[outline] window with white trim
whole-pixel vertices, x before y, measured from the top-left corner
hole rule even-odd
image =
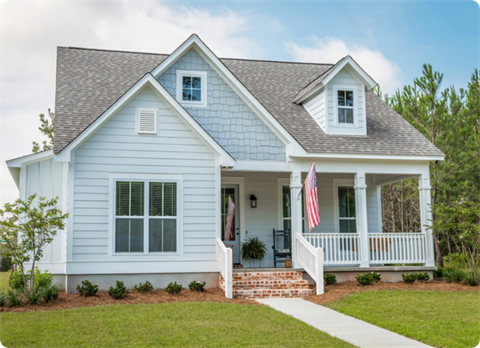
[[[292,226],[291,223],[292,218],[291,217],[291,190],[289,185],[282,185],[282,210],[281,214],[282,218],[282,223],[283,230],[287,230],[291,231]],[[305,222],[305,207],[303,197],[303,187],[302,190],[301,196],[302,204],[302,223],[303,229],[302,233],[306,233]]]
[[[337,124],[355,124],[354,116],[355,118],[354,105],[354,93],[353,89],[337,89]]]
[[[115,196],[114,247],[115,253],[140,253],[177,252],[177,222],[178,218],[177,209],[177,182],[146,181],[129,181],[117,180],[115,184]]]
[[[344,233],[356,233],[356,214],[355,193],[355,189],[351,186],[338,186],[338,206],[339,232]]]
[[[207,95],[206,91],[207,87],[207,73],[202,71],[187,71],[177,70],[177,99],[182,105],[191,106],[207,106]]]

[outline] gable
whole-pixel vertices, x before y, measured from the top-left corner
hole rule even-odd
[[[184,106],[185,110],[228,152],[236,159],[243,160],[263,160],[286,161],[286,146],[273,132],[252,110],[209,64],[200,55],[195,49],[191,48],[156,79],[175,99],[177,94],[177,70],[207,72],[207,107],[198,107]]]

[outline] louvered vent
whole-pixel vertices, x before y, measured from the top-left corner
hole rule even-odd
[[[136,128],[138,134],[157,134],[157,110],[153,109],[137,109],[137,117]]]

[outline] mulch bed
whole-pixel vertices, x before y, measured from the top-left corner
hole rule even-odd
[[[131,304],[149,304],[162,303],[185,302],[216,302],[247,305],[261,305],[258,302],[245,299],[227,299],[223,290],[219,288],[207,289],[203,292],[196,292],[184,289],[179,295],[171,295],[162,289],[154,290],[147,293],[132,291],[126,298],[117,300],[111,298],[106,291],[98,292],[94,297],[83,297],[77,294],[66,294],[61,291],[58,299],[53,302],[15,307],[0,307],[0,312],[26,312],[37,311],[60,310],[84,307],[104,305]]]
[[[402,282],[390,283],[379,282],[368,286],[359,286],[356,281],[351,281],[343,282],[331,285],[325,285],[324,294],[305,297],[305,299],[317,304],[321,304],[336,301],[345,296],[353,293],[365,291],[390,290],[427,290],[440,291],[463,292],[480,292],[480,287],[476,286],[469,286],[465,284],[447,283],[442,280],[436,279],[425,283],[416,281],[412,284],[406,284]]]
[[[178,295],[169,295],[164,289],[153,290],[152,292],[142,293],[133,290],[125,299],[115,300],[110,297],[107,292],[98,292],[96,296],[84,298],[77,294],[67,294],[61,292],[59,298],[53,302],[15,307],[0,307],[0,312],[26,312],[37,311],[60,310],[91,306],[125,304],[147,304],[162,303],[185,302],[215,302],[245,305],[261,305],[258,302],[246,299],[227,299],[223,290],[219,288],[206,289],[205,292],[195,292],[188,290],[184,290]],[[480,292],[480,288],[468,286],[464,284],[447,283],[442,280],[434,280],[426,283],[416,282],[413,284],[406,284],[402,282],[394,283],[385,283],[381,282],[368,286],[359,286],[357,282],[353,281],[339,283],[332,285],[326,285],[324,294],[305,297],[305,299],[317,304],[322,304],[335,301],[349,294],[362,291],[389,290],[425,290],[462,292]]]

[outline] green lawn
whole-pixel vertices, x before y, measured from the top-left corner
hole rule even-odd
[[[480,293],[424,291],[393,291],[384,290],[354,293],[335,302],[324,305],[345,314],[358,318],[384,328],[433,346],[447,348],[476,347],[480,340]]]
[[[161,346],[178,347],[215,347],[219,346],[230,347],[354,347],[348,343],[332,337],[300,321],[265,306],[253,306],[203,302],[205,303],[181,303],[138,305],[118,305],[78,308],[69,310],[20,313],[0,313],[1,324],[0,339],[3,345],[10,348],[17,347],[157,347]]]
[[[9,274],[11,273],[7,272],[0,272],[0,290],[2,290],[7,289],[8,285]]]

